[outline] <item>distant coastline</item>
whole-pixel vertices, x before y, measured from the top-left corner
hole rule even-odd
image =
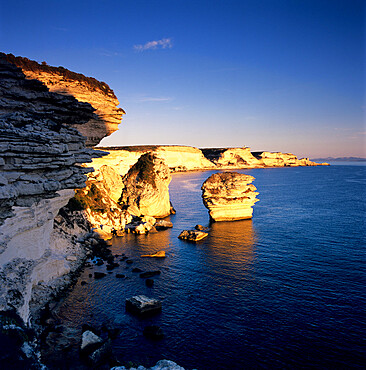
[[[366,162],[366,158],[358,157],[328,157],[324,158],[315,158],[309,159],[312,161],[331,162]]]

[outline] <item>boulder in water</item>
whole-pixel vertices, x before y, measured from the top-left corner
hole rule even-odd
[[[160,301],[156,299],[150,298],[147,297],[143,295],[138,295],[140,296],[135,296],[130,298],[126,300],[126,308],[128,311],[142,315],[145,314],[152,314],[161,311],[162,306]]]
[[[179,239],[188,241],[193,242],[195,242],[203,239],[207,237],[208,235],[209,234],[201,231],[189,230],[183,230],[178,237]]]
[[[148,255],[141,255],[141,257],[150,257],[165,258],[166,256],[165,251],[159,251],[154,254]]]

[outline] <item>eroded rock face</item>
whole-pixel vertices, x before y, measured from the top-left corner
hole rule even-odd
[[[313,162],[306,158],[298,159],[297,156],[291,153],[273,152],[253,152],[254,156],[261,162],[261,167],[285,167],[308,166],[312,166],[325,165],[327,164]]]
[[[42,307],[52,295],[61,290],[71,282],[71,275],[80,265],[86,256],[86,252],[78,241],[79,237],[89,231],[84,215],[80,215],[81,220],[73,222],[69,217],[68,225],[64,225],[58,214],[60,209],[67,204],[74,194],[74,189],[85,187],[86,174],[92,170],[81,164],[91,162],[96,152],[85,147],[85,139],[75,127],[80,127],[96,118],[93,107],[70,96],[61,95],[51,91],[40,81],[26,79],[23,71],[9,62],[4,54],[0,54],[0,310],[15,309],[25,322],[29,321],[31,313]]]
[[[253,156],[249,147],[245,147],[241,148],[214,148],[202,149],[203,154],[211,161],[215,164],[216,167],[223,168],[248,168],[259,167],[263,166],[263,162]]]
[[[169,169],[161,159],[150,153],[146,153],[140,157],[138,161],[123,178],[124,186],[120,200],[120,204],[132,214],[136,216],[145,215],[152,216],[158,218],[163,218],[171,214],[171,207],[169,199],[169,191],[168,189],[171,178]]]
[[[204,204],[209,211],[210,217],[215,221],[229,221],[247,219],[252,218],[253,208],[253,205],[259,200],[255,198],[257,194],[255,186],[251,184],[255,177],[234,172],[224,172],[222,173],[216,173],[210,176],[202,185],[202,196]]]
[[[124,147],[101,148],[109,151],[109,154],[103,158],[93,160],[93,167],[97,169],[106,164],[113,167],[121,176],[125,175],[133,165],[137,162],[141,155],[151,152],[157,157],[162,159],[169,168],[171,172],[177,172],[194,170],[211,169],[215,168],[215,165],[203,155],[202,151],[197,148],[185,146],[160,146],[152,145],[150,146]]]
[[[120,231],[124,229],[127,223],[131,222],[132,218],[128,211],[124,210],[118,202],[124,186],[121,176],[115,172],[113,168],[105,165],[100,168],[100,169],[89,174],[85,188],[77,190],[72,203],[76,203],[74,207],[83,209],[87,220],[99,235],[104,238],[110,238],[112,234],[112,230]]]
[[[121,176],[126,174],[129,170],[137,161],[141,155],[150,152],[154,153],[158,157],[162,159],[169,168],[171,172],[180,172],[196,170],[223,169],[252,168],[274,167],[297,166],[310,166],[323,165],[311,161],[307,158],[299,159],[293,154],[284,153],[256,152],[252,153],[249,147],[235,148],[212,148],[200,149],[192,147],[182,146],[163,146],[151,145],[149,146],[115,147],[107,148],[100,148],[103,150],[108,150],[109,154],[101,158],[94,159],[92,164],[95,169],[97,169],[104,165],[112,166]]]
[[[40,64],[27,58],[15,57],[9,53],[8,55],[2,54],[4,58],[21,69],[27,79],[34,79],[43,82],[46,87],[52,92],[76,98],[80,102],[85,102],[90,104],[94,108],[95,114],[88,119],[83,126],[77,126],[73,125],[79,132],[87,138],[86,142],[86,146],[90,147],[98,144],[104,137],[108,136],[117,130],[122,118],[125,113],[122,108],[118,108],[119,102],[114,93],[106,83],[98,81],[94,78],[88,77],[78,73],[72,72],[62,67],[53,67],[46,64]]]

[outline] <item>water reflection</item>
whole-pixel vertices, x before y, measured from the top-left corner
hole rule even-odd
[[[141,235],[135,234],[126,234],[120,238],[114,238],[112,241],[112,254],[118,254],[122,252],[135,254],[137,250],[141,254],[152,254],[158,251],[163,250],[168,254],[171,249],[171,245],[170,230],[160,231],[156,233],[150,233]],[[166,221],[170,221],[170,218],[165,218]]]
[[[252,261],[254,257],[254,247],[258,238],[254,229],[252,220],[241,220],[243,221],[221,222],[214,222],[210,225],[211,227],[209,234],[210,234],[210,249],[216,256],[218,258],[224,262],[245,265]]]

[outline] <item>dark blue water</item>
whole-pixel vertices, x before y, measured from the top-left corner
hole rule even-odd
[[[200,186],[213,171],[174,174],[170,188],[171,200],[178,213],[170,217],[175,228],[157,234],[139,235],[130,234],[113,240],[113,253],[124,253],[135,261],[129,268],[124,261],[113,273],[100,280],[88,278],[90,271],[86,270],[80,279],[89,282],[84,286],[77,285],[60,309],[59,315],[64,324],[78,328],[85,322],[98,326],[104,322],[122,329],[120,336],[114,341],[114,350],[121,361],[129,360],[148,366],[163,358],[171,359],[188,369],[301,368],[365,368],[365,309],[366,305],[365,264],[366,166],[331,166],[293,168],[257,169],[242,171],[255,177],[254,185],[258,188],[260,202],[255,204],[253,220],[209,224],[208,214],[202,203]],[[164,300],[162,314],[152,318],[140,319],[125,312],[125,299],[138,293]],[[211,227],[208,238],[196,244],[189,244],[177,238],[181,230],[193,227],[197,224]],[[134,266],[145,270],[159,269],[163,272],[157,277],[153,288],[148,288],[138,274],[131,271]],[[143,337],[143,328],[150,324],[160,325],[165,333],[165,339],[155,343]],[[153,252],[165,249],[168,258],[162,260],[142,259],[139,255]],[[128,279],[117,279],[114,273],[125,273]],[[105,271],[105,266],[95,267],[93,271]]]

